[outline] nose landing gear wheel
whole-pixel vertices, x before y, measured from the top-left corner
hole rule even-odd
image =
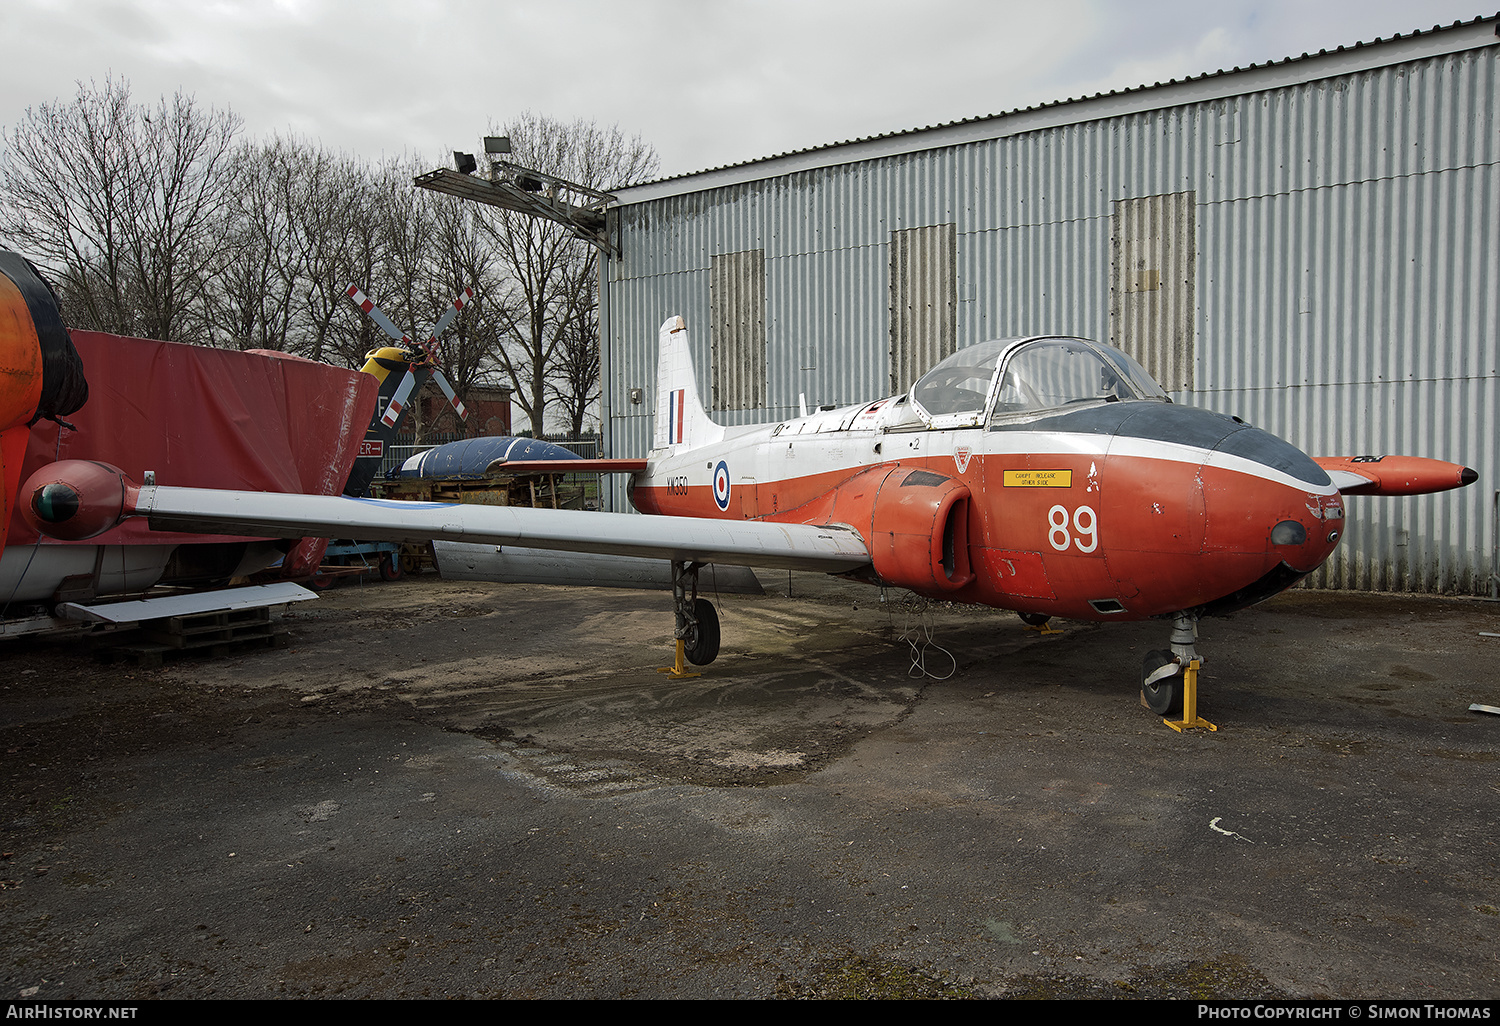
[[[1180,716],[1182,709],[1182,687],[1181,668],[1170,651],[1162,650],[1151,650],[1143,659],[1141,696],[1143,703],[1153,714],[1164,717]]]
[[[1170,650],[1151,650],[1143,659],[1141,702],[1152,712],[1163,717],[1163,724],[1180,733],[1189,728],[1200,728],[1216,732],[1217,726],[1197,715],[1197,684],[1202,662],[1194,646],[1197,636],[1196,618],[1187,612],[1175,616]]]

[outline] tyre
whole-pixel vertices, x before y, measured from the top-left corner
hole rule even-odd
[[[700,598],[695,600],[694,613],[697,622],[684,647],[687,660],[694,665],[706,665],[714,661],[719,651],[720,643],[720,628],[718,616],[712,604],[706,599]]]
[[[1044,627],[1050,620],[1050,615],[1037,613],[1024,612],[1018,614],[1025,625],[1032,627]]]
[[[1178,664],[1170,651],[1153,649],[1144,656],[1142,667],[1142,697],[1149,710],[1154,714],[1165,717],[1178,717],[1182,714],[1183,680],[1179,667],[1177,672],[1150,682],[1152,675],[1165,666]]]
[[[386,553],[381,555],[378,566],[379,577],[386,582],[394,581],[400,578],[403,572],[400,557],[394,553]]]

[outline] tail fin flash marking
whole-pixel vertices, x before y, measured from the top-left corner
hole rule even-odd
[[[658,449],[678,445],[694,447],[722,440],[725,429],[711,420],[704,409],[699,395],[685,321],[679,316],[673,316],[662,324],[659,335],[659,358],[657,380],[657,403],[653,447]]]

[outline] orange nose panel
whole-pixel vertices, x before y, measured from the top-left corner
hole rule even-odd
[[[29,431],[27,425],[36,412],[42,389],[42,358],[37,334],[24,298],[9,278],[0,274],[0,546],[2,548],[11,518]]]
[[[35,413],[42,389],[42,358],[37,333],[24,297],[8,277],[0,274],[0,431],[28,423]]]

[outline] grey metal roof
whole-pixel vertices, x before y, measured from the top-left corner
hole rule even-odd
[[[620,204],[633,204],[802,171],[1018,134],[1031,131],[1271,89],[1474,48],[1500,44],[1500,13],[1411,32],[1264,63],[1214,71],[1190,77],[1051,102],[1004,112],[828,144],[656,180],[631,187],[613,190]]]

